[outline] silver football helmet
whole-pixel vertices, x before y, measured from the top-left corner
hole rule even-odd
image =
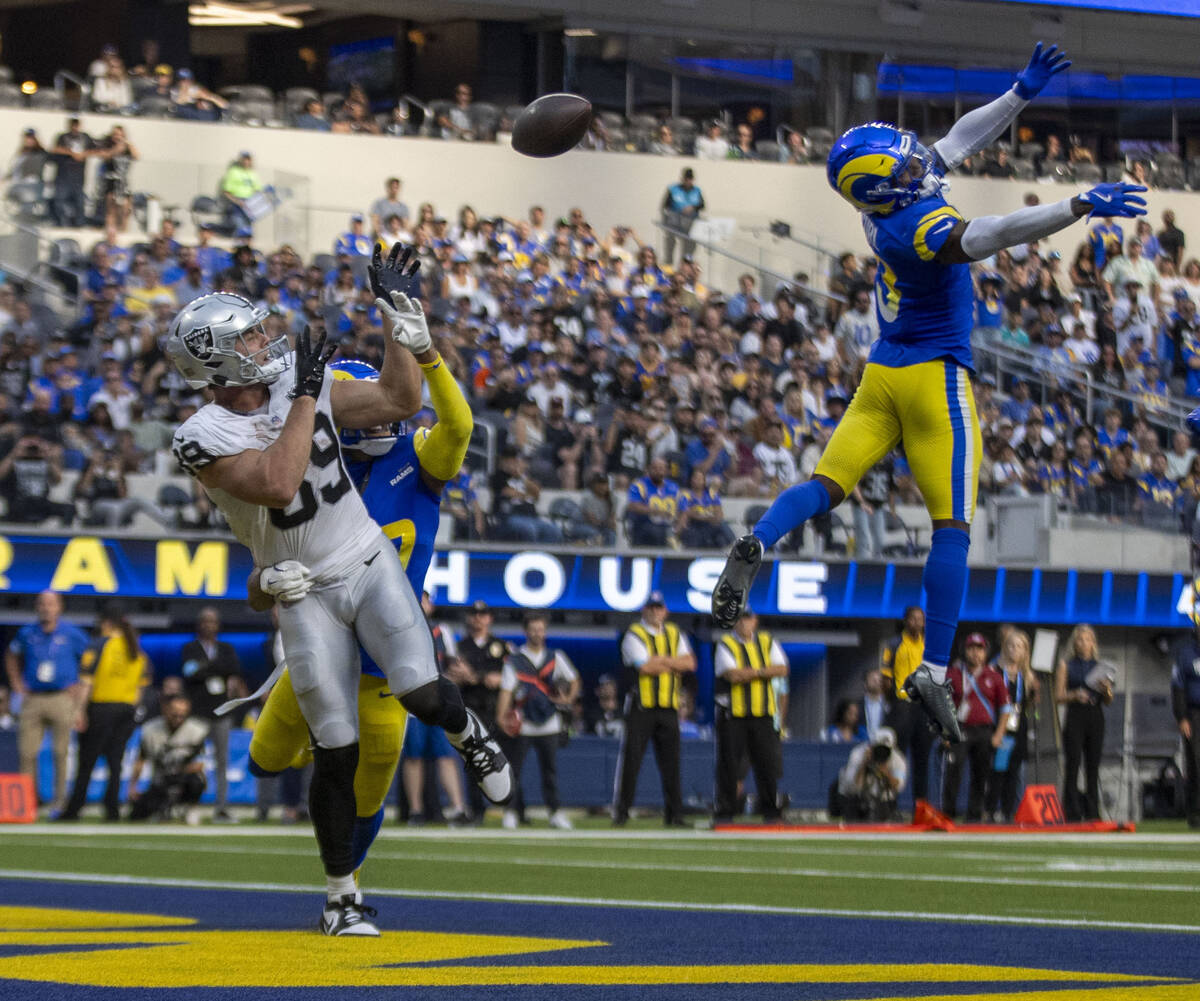
[[[254,352],[247,346],[244,335],[262,324],[269,314],[266,310],[257,308],[241,295],[225,292],[215,292],[194,299],[177,314],[171,325],[165,345],[165,352],[191,387],[197,389],[206,386],[239,386],[274,383],[291,365],[292,354],[287,338],[282,334]]]

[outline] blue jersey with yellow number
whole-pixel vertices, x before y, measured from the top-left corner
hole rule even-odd
[[[863,213],[862,219],[867,238],[879,260],[876,295],[880,335],[870,352],[869,361],[889,367],[901,367],[948,358],[973,371],[970,343],[974,306],[974,293],[968,263],[944,265],[936,262],[935,257],[963,217],[936,194],[887,215]]]
[[[347,462],[347,469],[356,487],[360,489],[367,510],[393,544],[415,593],[419,597],[424,587],[424,580],[433,555],[439,519],[441,497],[430,490],[423,480],[413,437],[403,434],[388,453],[369,462]],[[362,654],[362,672],[379,678],[385,675],[363,649]]]

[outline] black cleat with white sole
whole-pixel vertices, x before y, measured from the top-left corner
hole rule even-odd
[[[738,539],[732,547],[724,569],[713,592],[712,605],[712,617],[718,628],[729,629],[734,626],[746,605],[750,588],[761,564],[764,552],[762,542],[751,533]]]
[[[368,919],[376,917],[376,909],[363,905],[360,894],[347,894],[335,900],[328,900],[323,911],[320,927],[324,935],[338,937],[380,937],[379,929]]]
[[[475,714],[468,708],[469,730],[457,748],[463,759],[465,771],[491,802],[498,805],[506,804],[512,795],[514,784],[513,772],[498,743]]]
[[[963,737],[959,724],[951,684],[948,679],[939,684],[934,681],[928,664],[923,663],[905,680],[904,689],[911,700],[920,704],[935,727],[945,739],[954,742],[961,742]]]

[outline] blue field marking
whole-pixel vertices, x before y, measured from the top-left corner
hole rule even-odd
[[[1177,988],[1200,995],[1195,958],[1198,941],[1195,935],[987,926],[957,922],[936,925],[874,920],[415,899],[369,898],[380,910],[378,921],[386,936],[412,933],[569,939],[607,944],[466,959],[417,961],[422,971],[445,966],[537,967],[553,980],[553,967],[751,966],[755,964],[877,964],[882,970],[895,964],[946,963],[1124,974],[1150,978],[1178,977],[1190,982]],[[576,982],[539,985],[354,987],[355,998],[512,998],[519,989],[521,1001],[549,1001],[630,998],[649,1001],[799,1001],[822,998],[832,1001],[953,994],[967,999],[976,994],[1038,991],[1051,1000],[1056,990],[1105,987],[1093,981],[1022,980],[1019,984],[978,978],[947,982],[828,982],[595,985]],[[326,945],[314,931],[320,902],[318,895],[0,880],[0,906],[147,915],[147,925],[155,914],[194,919],[193,933],[231,929],[311,931],[314,951]],[[285,987],[106,988],[0,979],[0,997],[53,1001],[147,1001],[152,998],[323,1001],[344,995],[344,988]],[[12,944],[0,947],[0,977],[5,957],[44,952],[43,948]],[[1136,983],[1123,983],[1095,996],[1137,999]],[[171,946],[157,946],[158,962],[171,963]],[[60,952],[81,952],[96,946],[62,946]]]

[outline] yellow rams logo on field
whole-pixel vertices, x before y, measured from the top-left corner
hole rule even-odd
[[[827,964],[615,965],[605,961],[605,941],[412,931],[385,932],[380,938],[324,938],[314,930],[205,930],[187,917],[9,906],[0,908],[0,984],[6,980],[115,988],[240,987],[244,988],[416,986],[469,990],[485,986],[546,985],[569,987],[679,985],[686,991],[696,984],[854,984],[950,984],[961,1001],[978,1001],[1036,989],[1039,997],[1086,995],[1130,1001],[1161,1001],[1169,996],[1174,978],[1030,968],[945,963]],[[577,951],[592,961],[586,964],[490,962],[508,957]],[[963,983],[987,984],[987,993],[961,993]],[[898,991],[920,1001],[908,987]],[[881,986],[881,997],[897,991]]]

